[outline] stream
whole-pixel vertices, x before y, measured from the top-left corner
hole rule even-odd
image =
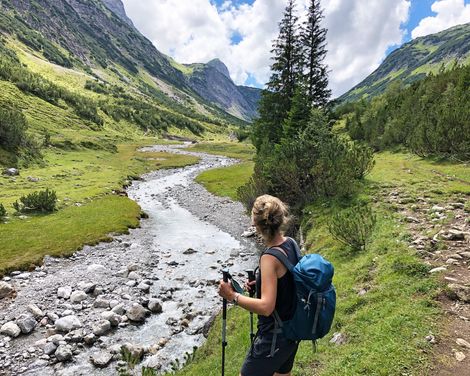
[[[198,164],[177,169],[156,171],[143,176],[141,181],[135,181],[127,190],[129,197],[137,202],[149,217],[127,235],[115,236],[112,242],[85,247],[70,258],[57,259],[46,256],[43,265],[30,273],[15,272],[3,279],[14,287],[17,295],[13,300],[0,300],[0,326],[23,317],[35,317],[37,324],[32,332],[13,339],[0,335],[0,375],[112,375],[117,375],[116,366],[122,344],[142,350],[146,354],[142,364],[158,369],[162,374],[169,370],[174,362],[184,363],[185,356],[204,343],[205,326],[222,307],[216,290],[222,267],[229,266],[232,274],[243,280],[247,269],[253,268],[257,261],[257,246],[253,241],[240,236],[251,224],[242,206],[226,198],[214,197],[193,180],[203,170],[231,165],[237,161],[228,158],[199,153],[190,153],[179,146],[153,146],[147,150],[189,154],[201,157]],[[132,305],[149,308],[149,300],[160,303],[162,312],[148,314],[144,322],[131,322],[127,316]],[[77,318],[81,325],[69,332],[57,332],[56,319],[71,316]],[[112,329],[103,327],[103,313],[112,309],[120,314]],[[71,359],[59,361],[58,350],[47,355],[54,347],[70,351]],[[95,368],[89,357],[105,359],[103,368]],[[58,293],[59,288],[72,291],[72,297]]]

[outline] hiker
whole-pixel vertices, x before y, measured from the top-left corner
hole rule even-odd
[[[293,366],[298,347],[299,341],[293,341],[285,337],[281,330],[276,330],[274,314],[278,314],[282,321],[291,319],[295,309],[295,290],[293,276],[281,262],[275,257],[264,253],[271,248],[282,249],[291,263],[295,265],[299,260],[295,240],[284,236],[284,231],[288,224],[290,219],[287,205],[277,198],[269,195],[264,195],[257,198],[252,208],[252,222],[263,239],[267,249],[260,257],[259,266],[259,272],[256,277],[256,281],[249,282],[244,286],[251,290],[256,284],[256,298],[251,298],[240,294],[234,291],[230,283],[220,281],[219,295],[225,299],[251,312],[258,314],[258,330],[241,370],[240,376],[289,376]]]

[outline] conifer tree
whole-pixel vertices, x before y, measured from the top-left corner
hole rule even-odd
[[[324,107],[328,102],[332,92],[328,88],[328,73],[327,68],[324,62],[327,53],[326,46],[326,38],[327,30],[320,25],[323,19],[323,12],[320,4],[320,0],[311,0],[309,6],[307,19],[304,23],[301,32],[301,40],[303,56],[304,72],[303,77],[305,82],[307,93],[310,103],[314,106]]]
[[[301,45],[298,33],[298,17],[296,13],[296,5],[295,0],[289,0],[281,21],[279,25],[280,29],[278,37],[273,42],[272,56],[273,63],[271,67],[272,74],[259,104],[259,119],[255,122],[253,132],[253,142],[259,152],[263,148],[262,145],[271,146],[280,142],[283,132],[283,122],[288,116],[296,89],[296,85],[300,78],[301,74]]]

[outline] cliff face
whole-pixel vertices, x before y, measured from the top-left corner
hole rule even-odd
[[[125,22],[129,25],[133,27],[135,27],[134,26],[131,20],[127,15],[123,4],[121,0],[102,0],[102,1],[106,6],[109,9],[117,15]]]
[[[193,71],[189,78],[189,86],[202,97],[208,100],[227,112],[237,117],[247,120],[251,120],[257,116],[257,108],[261,93],[260,89],[235,85],[230,76],[228,69],[222,61],[215,59],[206,64],[195,64],[191,65]]]

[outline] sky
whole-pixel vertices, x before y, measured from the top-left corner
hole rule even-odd
[[[240,85],[263,87],[270,75],[272,40],[278,35],[278,26],[288,0],[122,0],[127,13],[137,28],[161,51],[181,63],[207,62],[216,57],[226,64],[234,81]],[[330,87],[335,98],[360,82],[377,68],[388,54],[403,44],[415,38],[438,32],[459,24],[470,22],[470,0],[320,0],[324,11],[324,25],[327,29],[328,54],[325,61],[330,71]],[[297,7],[300,15],[305,10],[310,0],[297,0]]]

